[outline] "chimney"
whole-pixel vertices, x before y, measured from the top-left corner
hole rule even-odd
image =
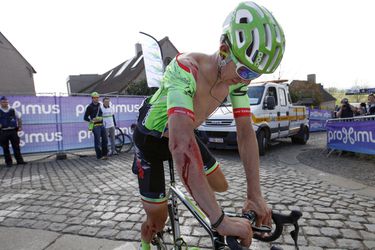
[[[316,74],[309,74],[308,73],[307,78],[308,83],[315,84],[316,82]]]
[[[142,52],[142,47],[140,43],[136,43],[135,46],[135,54],[137,55]]]

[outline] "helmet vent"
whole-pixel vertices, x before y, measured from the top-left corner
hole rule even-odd
[[[267,70],[267,72],[272,72],[274,71],[273,68],[276,61],[279,55],[280,51],[280,47],[278,46],[277,46],[273,57],[272,60],[272,61]]]
[[[238,10],[236,13],[235,19],[235,23],[240,24],[240,23],[244,23],[247,24],[252,22],[253,21],[253,17],[251,13],[247,10]]]
[[[276,41],[280,43],[281,41],[280,29],[279,28],[277,25],[274,25],[276,33]]]
[[[254,38],[251,43],[247,49],[246,50],[246,55],[249,57],[251,57],[252,51],[253,53],[254,40]],[[255,38],[254,37],[254,30],[252,30],[251,33],[251,37]]]
[[[244,42],[243,33],[244,32],[239,32],[238,34],[240,43],[243,43]]]
[[[270,26],[268,24],[264,24],[265,36],[266,48],[269,50],[271,50],[272,45],[272,41],[271,37],[272,37]]]
[[[252,2],[245,2],[245,4],[252,8],[256,10],[258,14],[261,18],[264,18],[264,14],[262,10],[256,3]]]
[[[263,70],[268,61],[269,57],[269,56],[268,54],[264,54],[264,55],[261,62],[260,61],[259,69],[262,70]]]
[[[259,48],[260,40],[259,34],[259,30],[258,29],[254,29],[251,31],[251,35],[252,39],[251,43],[246,50],[246,55],[251,62],[254,63],[254,58],[256,58],[256,53]]]
[[[240,18],[239,24],[240,23],[246,23],[244,24],[250,23],[247,17],[244,17]]]

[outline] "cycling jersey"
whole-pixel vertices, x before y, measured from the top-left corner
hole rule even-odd
[[[159,136],[166,130],[168,117],[170,114],[178,113],[187,115],[194,120],[194,113],[193,100],[196,90],[196,81],[194,76],[197,71],[196,67],[192,69],[178,61],[179,54],[167,67],[162,80],[161,85],[158,91],[142,105],[145,108],[140,110],[139,124],[143,133]],[[247,85],[240,83],[235,85],[230,86],[229,93],[233,108],[234,117],[246,116],[250,116],[250,109],[249,98],[247,94]]]
[[[196,92],[196,76],[197,68],[191,69],[178,61],[178,55],[169,65],[166,69],[160,88],[153,96],[146,99],[139,110],[138,124],[134,132],[133,137],[136,148],[136,152],[132,171],[138,175],[139,187],[142,198],[146,202],[158,203],[166,201],[164,171],[162,162],[172,158],[169,150],[167,138],[161,136],[167,127],[168,116],[174,113],[178,113],[187,115],[194,120],[194,115],[193,98]],[[233,108],[234,117],[250,116],[250,111],[249,98],[247,94],[247,85],[240,83],[235,85],[230,86],[229,93]],[[209,175],[219,168],[219,164],[200,140],[196,138],[203,161],[205,174]]]

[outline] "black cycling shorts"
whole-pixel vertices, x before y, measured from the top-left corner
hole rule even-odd
[[[162,203],[167,200],[165,186],[165,180],[163,162],[173,159],[172,158],[168,145],[168,138],[164,137],[160,138],[151,135],[147,135],[141,132],[138,127],[134,131],[133,138],[136,150],[132,169],[133,173],[138,175],[139,188],[142,200],[152,203]],[[204,165],[205,174],[208,175],[218,169],[219,165],[217,161],[197,136],[196,139],[199,147]]]

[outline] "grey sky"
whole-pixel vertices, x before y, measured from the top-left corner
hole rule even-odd
[[[66,92],[65,82],[69,74],[101,74],[134,56],[134,45],[138,40],[138,31],[144,31],[160,39],[167,35],[181,52],[201,52],[209,54],[213,53],[218,49],[221,26],[226,16],[240,1],[189,0],[191,1],[171,0],[156,1],[148,0],[127,1],[113,0],[102,1],[96,0],[71,0],[59,1],[37,0],[1,1],[0,30],[33,66],[36,70],[35,81],[38,92]],[[348,88],[356,84],[375,88],[374,62],[375,52],[373,47],[375,43],[373,4],[368,0],[347,1],[331,0],[260,0],[256,1],[270,10],[282,26],[286,36],[286,51],[281,66],[273,76],[263,76],[263,80],[278,77],[290,79],[306,79],[306,74],[317,73],[317,81],[328,87]]]

